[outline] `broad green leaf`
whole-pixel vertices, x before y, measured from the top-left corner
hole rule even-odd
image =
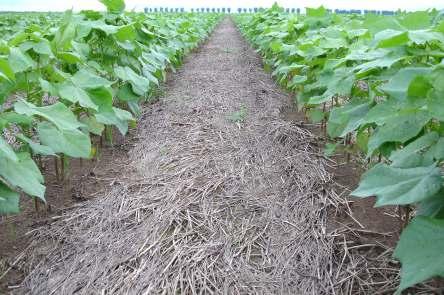
[[[94,115],[97,121],[98,122],[107,125],[115,125],[123,135],[127,133],[128,127],[128,123],[126,120],[122,120],[116,113],[112,103],[112,94],[108,88],[100,88],[87,91],[92,99],[99,107],[98,113]]]
[[[337,107],[332,109],[330,113],[329,120],[327,126],[327,131],[330,137],[343,137],[347,134],[355,130],[362,124],[364,116],[367,114],[370,108],[369,103],[365,103],[361,104],[348,104],[341,107]]]
[[[0,58],[0,77],[2,77],[10,81],[15,81],[15,76],[14,71],[11,67],[7,59]]]
[[[385,48],[403,45],[407,43],[409,41],[408,32],[404,31],[400,31],[389,29],[385,30],[377,33],[374,38],[377,43],[378,48]]]
[[[381,90],[395,98],[399,100],[407,99],[409,86],[413,79],[419,76],[426,75],[431,72],[431,68],[421,67],[409,67],[399,70],[389,81],[389,82],[380,87]]]
[[[401,24],[406,28],[410,30],[417,30],[427,28],[431,25],[431,18],[428,12],[426,11],[418,11],[416,12],[412,12],[405,15],[400,21]]]
[[[416,216],[425,216],[437,218],[442,219],[444,219],[444,190],[442,189],[434,196],[419,203],[417,212]]]
[[[409,31],[408,36],[409,34],[409,38],[413,43],[421,45],[434,41],[444,42],[444,36],[442,33],[429,31],[430,30],[417,30],[415,31]]]
[[[90,133],[100,136],[103,132],[105,128],[105,126],[97,121],[95,117],[91,116],[85,116],[80,119],[80,121],[86,125]]]
[[[17,113],[21,114],[25,114],[29,116],[37,115],[42,117],[55,124],[59,129],[64,130],[74,130],[78,128],[84,126],[78,122],[76,116],[62,103],[58,102],[50,106],[38,107],[32,104],[22,100],[20,100],[14,104],[14,108]]]
[[[401,295],[401,291],[418,283],[436,276],[444,277],[444,256],[442,252],[444,248],[444,220],[436,219],[428,217],[423,217],[419,216],[414,218],[402,233],[400,239],[394,252],[394,257],[398,259],[402,264],[401,273],[401,282],[396,293]]]
[[[47,122],[42,122],[38,124],[37,132],[38,131],[39,138],[42,144],[47,146],[51,148],[55,153],[62,153],[75,158],[89,158],[91,150],[91,144],[89,136],[77,129],[73,130],[60,130],[53,125]]]
[[[424,126],[431,118],[428,112],[417,110],[419,111],[412,111],[400,113],[397,113],[386,121],[384,125],[377,128],[375,133],[370,137],[368,145],[368,156],[371,156],[376,149],[384,143],[389,142],[395,142],[404,143],[416,136],[421,131]]]
[[[432,197],[442,188],[442,181],[440,169],[434,165],[426,167],[404,168],[398,168],[389,166],[385,164],[378,164],[368,171],[362,176],[361,181],[357,189],[350,194],[357,197],[362,197],[377,196],[377,201],[375,206],[393,205],[414,204]]]
[[[121,86],[118,92],[117,91],[117,96],[120,100],[125,101],[138,101],[142,98],[141,97],[133,92],[130,84],[129,83],[125,83],[122,87]]]
[[[82,58],[77,54],[70,52],[59,52],[57,55],[58,58],[70,64],[73,64],[82,63]]]
[[[45,187],[40,183],[43,183],[43,177],[40,172],[37,166],[31,158],[28,153],[20,153],[16,155],[19,159],[19,162],[12,161],[7,158],[1,158],[2,165],[0,165],[0,174],[7,182],[13,186],[22,189],[26,193],[32,196],[38,197],[44,201],[44,197]]]
[[[137,94],[142,96],[146,94],[145,93],[149,91],[149,80],[144,77],[139,75],[130,68],[126,66],[127,67],[118,67],[114,69],[114,71],[117,77],[121,79],[122,81],[129,82],[132,86],[133,91]]]
[[[314,8],[306,8],[306,12],[307,16],[312,17],[323,17],[327,14],[327,10],[322,6],[316,9]]]
[[[433,162],[433,160],[426,161],[422,155],[420,155],[433,145],[437,143],[439,136],[436,132],[430,132],[420,137],[406,146],[402,149],[396,151],[390,156],[389,160],[392,161],[391,166],[395,167],[404,168],[419,166],[431,165]]]
[[[357,73],[357,78],[361,78],[365,76],[371,71],[379,69],[387,68],[391,68],[394,64],[406,58],[404,57],[406,56],[399,56],[399,55],[395,53],[393,54],[388,54],[388,55],[368,62],[357,65],[354,69]]]
[[[318,109],[311,109],[308,111],[308,115],[310,119],[310,121],[311,121],[315,123],[319,123],[320,122],[324,119],[325,115],[325,113]]]
[[[115,13],[119,13],[123,12],[125,8],[125,4],[124,0],[98,0],[107,7],[108,12]]]
[[[33,46],[33,50],[37,53],[41,55],[53,56],[49,40],[44,39],[43,40],[39,42]]]
[[[6,122],[6,125],[13,123],[21,126],[30,127],[33,121],[31,117],[25,115],[17,114],[16,112],[10,111],[12,112],[8,112],[0,113],[0,122],[2,121]]]
[[[442,137],[440,137],[436,144],[432,145],[428,151],[424,155],[426,160],[429,161],[440,161],[444,160],[444,138]]]
[[[11,48],[10,49],[9,60],[9,64],[14,73],[17,73],[24,72],[33,68],[36,64],[32,59],[27,53],[23,53],[19,48],[13,47]]]
[[[0,215],[11,214],[19,213],[19,195],[17,192],[13,191],[8,187],[4,184],[0,182]]]
[[[65,99],[74,103],[78,102],[81,106],[95,110],[98,110],[98,106],[93,102],[86,91],[79,87],[69,82],[65,82],[57,86],[59,95],[63,99]]]
[[[433,117],[441,121],[444,121],[444,110],[443,106],[444,102],[444,91],[435,91],[433,90],[428,93],[427,100],[427,108]]]
[[[121,42],[127,41],[128,40],[132,41],[136,39],[137,38],[137,34],[133,25],[131,24],[129,25],[121,26],[115,35],[117,40]]]
[[[54,155],[52,156],[56,155],[54,151],[48,146],[41,145],[32,141],[32,140],[25,136],[21,134],[20,133],[17,137],[22,141],[28,144],[34,154],[45,155],[45,156]]]
[[[4,140],[2,136],[0,136],[0,158],[4,158],[3,157],[7,158],[12,161],[17,162],[18,160],[16,154],[9,144]]]
[[[58,50],[65,51],[71,48],[71,43],[75,37],[76,31],[77,23],[75,23],[73,18],[73,14],[71,10],[66,11],[63,19],[61,26],[59,26],[54,38],[53,43],[54,53]]]
[[[113,83],[108,80],[99,76],[96,74],[86,70],[82,69],[81,69],[71,78],[72,82],[77,86],[84,89],[93,89],[103,87],[108,87]]]

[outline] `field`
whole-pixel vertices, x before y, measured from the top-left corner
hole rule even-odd
[[[442,164],[444,157],[443,100],[444,94],[444,16],[437,11],[400,12],[390,16],[371,14],[335,14],[321,7],[298,15],[275,5],[270,9],[238,14],[206,13],[146,13],[126,12],[123,0],[102,0],[107,12],[85,11],[78,13],[0,13],[0,220],[0,293],[15,294],[348,294],[438,294],[443,291],[444,208]]]

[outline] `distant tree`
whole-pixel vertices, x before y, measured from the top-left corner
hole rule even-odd
[[[154,12],[156,12],[157,14],[158,8],[154,8]]]
[[[191,12],[194,13],[194,8],[191,8]]]
[[[183,7],[179,9],[181,10],[180,11],[183,13],[185,10]]]
[[[224,6],[221,10],[223,14],[224,12],[225,14],[226,9]]]
[[[240,13],[242,12],[242,8],[238,8],[237,10],[239,14]]]
[[[246,13],[247,13],[247,8],[243,8],[243,12]]]
[[[163,12],[164,8],[162,6],[160,9],[160,12]]]
[[[256,14],[258,10],[258,9],[256,6],[253,10]]]
[[[230,13],[231,13],[231,8],[227,8],[227,12]]]
[[[210,12],[210,8],[206,8],[206,11],[209,12]]]
[[[217,13],[220,13],[220,8],[217,8]]]

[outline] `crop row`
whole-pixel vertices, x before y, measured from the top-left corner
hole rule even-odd
[[[62,158],[62,165],[70,158],[92,158],[95,150],[91,143],[91,136],[101,136],[115,128],[123,134],[127,133],[128,125],[135,121],[140,112],[140,103],[151,96],[157,86],[165,79],[166,71],[180,66],[183,57],[208,35],[218,20],[218,15],[165,14],[154,15],[124,12],[125,5],[122,0],[103,0],[108,12],[84,11],[78,14],[69,11],[64,14],[48,14],[46,19],[40,14],[0,14],[0,29],[5,33],[0,41],[0,139],[0,215],[19,212],[19,198],[22,194],[45,201],[45,184],[37,159],[44,157]]]
[[[370,161],[369,169],[362,177],[358,187],[351,194],[358,197],[376,197],[376,206],[399,205],[407,208],[406,220],[410,222],[404,229],[393,255],[402,263],[401,280],[398,293],[409,287],[435,276],[444,276],[444,197],[442,164],[444,159],[444,24],[441,14],[436,11],[401,13],[394,16],[366,15],[345,15],[331,14],[323,8],[307,10],[307,15],[289,15],[275,5],[273,8],[257,14],[241,16],[236,18],[242,32],[263,56],[266,66],[273,69],[273,75],[282,86],[295,93],[295,100],[299,109],[304,110],[311,120],[326,125],[326,132],[333,142],[327,146],[326,152],[332,154],[341,142],[350,150],[356,150]]]

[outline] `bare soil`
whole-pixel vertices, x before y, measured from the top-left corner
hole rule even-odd
[[[279,89],[270,75],[264,72],[260,57],[246,42],[229,19],[225,19],[206,43],[188,57],[184,65],[165,85],[165,91],[159,102],[144,109],[135,139],[121,149],[105,151],[102,160],[95,164],[94,176],[90,175],[91,168],[72,168],[72,183],[84,201],[57,201],[60,190],[56,182],[49,180],[49,200],[53,203],[52,214],[36,220],[30,204],[26,204],[24,214],[3,221],[0,225],[0,251],[10,263],[16,261],[13,271],[4,278],[1,291],[16,294],[258,294],[371,294],[392,292],[397,285],[398,265],[389,258],[397,232],[392,209],[372,209],[372,200],[347,199],[348,193],[357,183],[361,172],[359,163],[342,164],[345,158],[339,154],[333,162],[322,155],[323,143],[316,128],[303,126],[301,114],[294,111],[290,96]],[[15,236],[9,232],[13,239],[4,242],[9,227],[16,227]]]

